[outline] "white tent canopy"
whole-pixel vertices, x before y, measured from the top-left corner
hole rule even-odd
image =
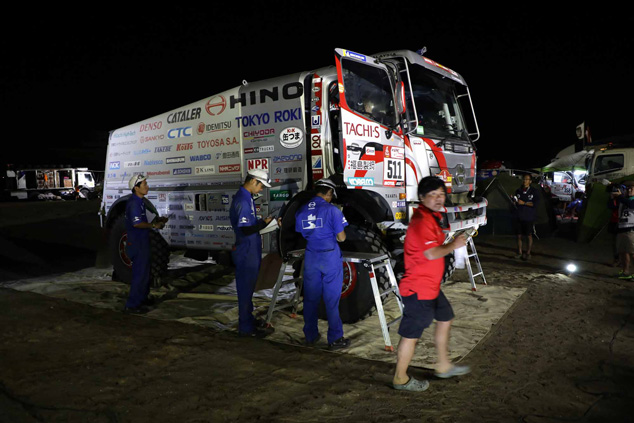
[[[564,171],[579,170],[586,170],[586,159],[593,154],[594,150],[588,151],[583,150],[578,152],[562,156],[557,158],[553,161],[547,165],[542,168],[542,172]]]

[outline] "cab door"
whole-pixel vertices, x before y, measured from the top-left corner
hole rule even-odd
[[[342,127],[344,167],[344,182],[349,188],[373,190],[395,188],[403,189],[405,185],[405,153],[403,135],[398,124],[399,120],[395,99],[395,88],[396,82],[393,75],[388,68],[372,57],[342,49],[336,49],[335,53]]]

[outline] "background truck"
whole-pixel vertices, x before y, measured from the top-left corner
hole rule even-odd
[[[49,167],[28,168],[20,167],[8,166],[6,170],[6,189],[10,197],[16,199],[36,199],[58,197],[69,199],[73,197],[76,186],[79,190],[80,196],[88,199],[96,186],[94,173],[86,168],[61,167],[57,168]]]
[[[423,176],[436,175],[443,179],[448,191],[446,210],[447,237],[459,230],[475,229],[486,223],[486,200],[474,198],[476,167],[474,142],[479,135],[467,84],[459,74],[413,51],[393,51],[369,56],[337,48],[332,66],[238,86],[176,110],[110,132],[103,197],[103,226],[109,229],[114,271],[121,280],[130,280],[130,262],[125,253],[124,209],[129,194],[128,179],[138,172],[146,174],[151,188],[148,198],[158,213],[171,219],[156,239],[156,274],[166,269],[166,247],[230,252],[235,239],[228,217],[231,200],[250,168],[268,170],[273,185],[255,199],[258,216],[282,216],[282,229],[263,234],[264,252],[282,255],[305,246],[303,238],[294,231],[294,215],[299,206],[312,196],[313,182],[328,176],[337,184],[337,204],[350,223],[342,250],[391,254],[397,274],[402,261],[402,243],[410,216],[418,204],[417,185]],[[342,319],[348,323],[369,315],[374,304],[367,268],[344,262],[345,277],[340,305]],[[387,275],[378,274],[379,283],[387,287]],[[453,270],[452,256],[447,261],[447,275]]]

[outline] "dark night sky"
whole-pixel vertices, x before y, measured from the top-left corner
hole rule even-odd
[[[435,10],[425,6],[400,6],[398,1],[375,2],[367,1],[310,9],[284,8],[281,2],[263,2],[259,5],[237,2],[207,7],[154,6],[115,10],[100,9],[76,18],[60,9],[26,11],[14,15],[18,30],[3,27],[1,36],[3,59],[0,63],[4,152],[0,161],[11,163],[59,163],[103,168],[108,131],[182,106],[236,86],[244,80],[253,81],[333,64],[333,49],[339,47],[368,54],[395,49],[418,49],[426,45],[428,57],[460,73],[469,84],[480,127],[479,160],[501,159],[523,168],[545,165],[560,150],[575,142],[575,127],[584,120],[590,126],[594,140],[632,133],[629,102],[634,98],[633,19],[623,11],[590,9],[554,12],[544,8],[518,11],[439,8]]]

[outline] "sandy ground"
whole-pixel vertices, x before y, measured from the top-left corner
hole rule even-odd
[[[377,421],[486,422],[611,422],[630,421],[634,370],[634,283],[613,278],[616,269],[610,266],[610,239],[600,235],[591,245],[570,242],[568,228],[563,228],[557,236],[536,241],[531,261],[514,260],[514,240],[510,237],[477,237],[476,243],[489,284],[526,289],[525,293],[462,362],[473,366],[473,373],[460,379],[436,380],[428,369],[414,368],[412,375],[432,380],[429,391],[418,394],[398,392],[390,388],[393,364],[275,342],[236,338],[233,334],[193,325],[141,317],[32,293],[0,288],[0,422],[219,422],[244,421],[279,422]],[[103,237],[98,226],[96,202],[74,203],[0,203],[0,282],[76,270],[103,264]],[[579,266],[579,273],[568,275],[561,269],[572,260]]]

